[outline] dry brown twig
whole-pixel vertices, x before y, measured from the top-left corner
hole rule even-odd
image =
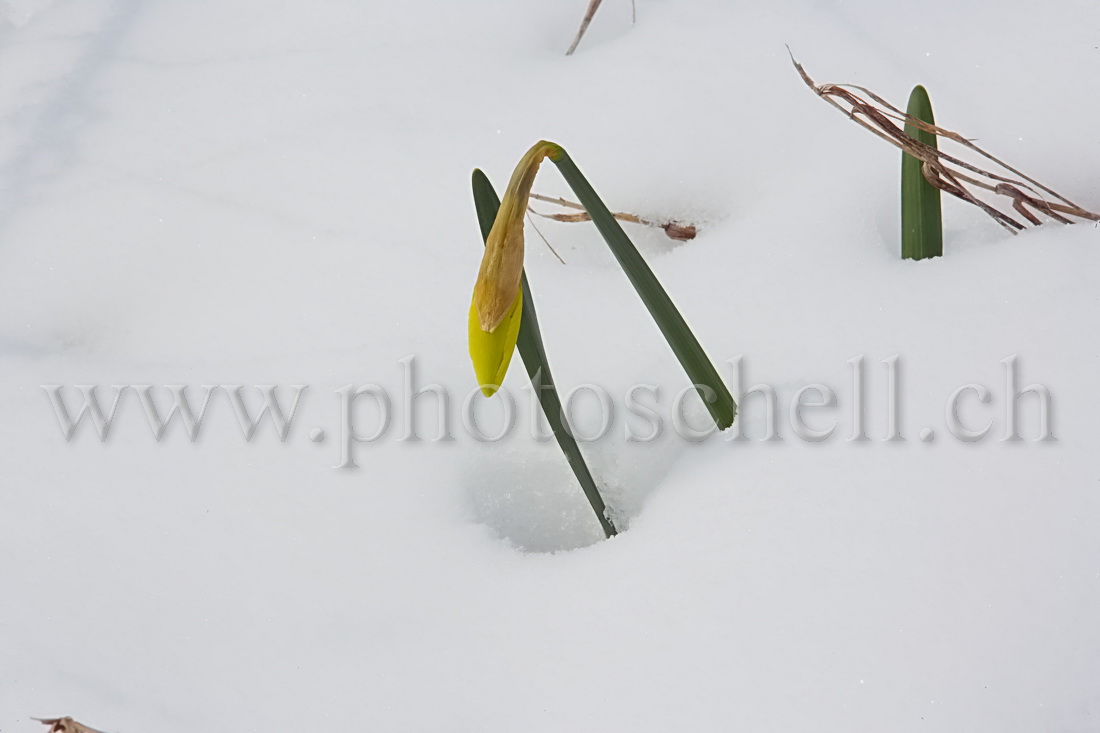
[[[65,717],[61,718],[49,719],[31,718],[50,727],[47,733],[102,733],[102,732],[79,723],[75,721],[70,717]]]
[[[633,214],[620,212],[611,214],[616,220],[634,223],[661,229],[672,239],[679,241],[685,241],[693,239],[697,233],[697,229],[694,225],[675,221],[659,222],[648,219]],[[540,217],[562,222],[582,222],[591,220],[590,216],[581,204],[564,199],[532,193],[529,198],[536,200],[557,205],[566,208],[578,210],[577,214],[544,214],[528,206],[529,211]]]
[[[586,31],[596,11],[603,0],[590,0],[580,27],[571,45],[565,55],[572,55],[578,46]],[[632,23],[636,23],[636,11],[635,0],[631,0],[632,19]]]
[[[1100,222],[1100,215],[1086,210],[988,153],[962,135],[912,117],[864,87],[847,84],[816,84],[791,54],[791,60],[803,80],[816,94],[864,128],[921,161],[924,175],[931,185],[981,209],[1012,234],[1027,226],[1009,214],[978,198],[971,187],[1011,199],[1011,208],[1031,225],[1040,225],[1036,211],[1062,223],[1073,223],[1069,217]],[[988,171],[920,142],[906,134],[898,123],[909,124],[968,148],[1017,178]]]
[[[595,13],[603,0],[590,0],[578,31],[566,53],[567,56],[572,55],[578,46],[586,31]]]

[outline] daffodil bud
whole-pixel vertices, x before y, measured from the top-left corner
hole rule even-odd
[[[494,331],[485,331],[481,327],[476,307],[472,304],[469,315],[469,351],[474,366],[475,374],[483,394],[487,397],[493,396],[503,381],[517,342],[521,321],[523,296],[522,288],[517,292],[511,307]]]
[[[557,145],[541,140],[527,152],[516,166],[502,200],[487,241],[473,296],[473,303],[478,313],[480,329],[491,332],[498,327],[512,307],[520,287],[524,256],[524,220],[534,179],[542,160],[560,149]]]
[[[477,378],[485,396],[492,396],[503,380],[518,338],[523,300],[521,289],[524,254],[524,220],[533,183],[542,160],[547,157],[555,158],[562,151],[558,145],[540,140],[523,156],[512,175],[487,240],[472,300],[469,319],[469,347]]]

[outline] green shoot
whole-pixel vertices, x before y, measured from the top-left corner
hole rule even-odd
[[[923,162],[903,151],[901,188],[902,258],[915,260],[943,256],[943,247],[940,190],[928,182],[923,173]],[[935,124],[928,94],[923,86],[918,85],[913,89],[906,112],[911,116],[929,124]],[[934,133],[920,129],[910,122],[905,125],[906,134],[924,144],[938,149],[937,137]]]

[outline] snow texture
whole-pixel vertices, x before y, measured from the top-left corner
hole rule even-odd
[[[649,0],[606,0],[575,56],[563,56],[588,0],[406,3],[335,0],[8,0],[0,10],[0,725],[0,731],[37,731],[29,716],[65,716],[117,733],[361,730],[426,731],[1095,731],[1100,725],[1100,233],[1093,225],[1046,225],[1013,238],[975,208],[944,200],[945,258],[913,263],[899,260],[898,154],[816,98],[797,78],[784,43],[818,81],[858,82],[902,104],[915,83],[928,87],[938,120],[1094,211],[1100,207],[1096,79],[1100,77],[1100,5],[1092,1],[973,3],[950,2]],[[686,378],[591,224],[539,223],[567,266],[529,235],[526,265],[560,386],[600,383],[620,404],[608,438],[582,446],[625,532],[605,542],[557,447],[520,430],[494,444],[465,435],[457,409],[475,381],[466,351],[466,315],[482,249],[468,186],[471,169],[482,167],[500,191],[521,154],[541,137],[563,144],[613,209],[700,223],[700,236],[682,245],[638,226],[628,230],[723,373],[743,354],[746,387],[765,381],[779,392],[780,441],[763,441],[765,399],[749,395],[741,414],[749,440],[626,442],[621,395],[633,384],[658,384],[666,408]],[[267,422],[245,443],[225,393],[217,392],[194,444],[177,423],[156,443],[133,390],[126,392],[106,443],[87,424],[66,444],[43,385],[99,386],[106,407],[114,384],[189,384],[195,404],[205,384],[308,384],[286,443]],[[418,384],[441,383],[451,392],[453,441],[433,441],[432,397],[417,402],[423,441],[400,441],[401,401],[385,439],[355,447],[359,469],[338,469],[339,387],[375,383],[399,396],[405,356],[415,354]],[[1055,441],[1038,441],[1038,399],[1019,398],[1022,441],[1004,441],[1005,359],[1018,354],[1019,387],[1038,382],[1051,390]],[[797,439],[786,412],[795,392],[814,382],[837,391],[837,409],[806,413],[814,428],[838,420],[836,434],[819,444]],[[968,382],[990,388],[988,406],[969,393],[961,417],[972,428],[994,421],[985,440],[965,444],[947,433],[944,401]],[[851,441],[851,358],[865,355],[868,441]],[[903,441],[887,442],[887,358],[899,354]],[[518,358],[507,378],[523,428],[531,418]],[[565,196],[569,189],[548,164],[535,190]],[[501,421],[499,401],[477,402],[487,434]],[[578,424],[590,431],[596,400],[578,396]],[[365,398],[356,409],[364,433],[378,412]]]

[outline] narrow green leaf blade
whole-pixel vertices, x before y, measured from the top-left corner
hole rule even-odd
[[[943,255],[941,204],[940,191],[929,183],[923,174],[921,161],[903,151],[901,187],[902,258],[918,260]],[[909,115],[927,123],[935,124],[929,96],[923,86],[918,85],[912,90],[907,109]],[[905,133],[921,142],[938,149],[937,136],[908,122],[905,126]]]
[[[560,157],[550,156],[592,219],[691,380],[719,429],[723,430],[731,426],[736,415],[736,405],[730,393],[684,319],[652,271],[593,188],[566,152],[562,149]]]
[[[618,533],[607,515],[606,507],[590,471],[564,417],[564,411],[549,368],[530,287],[524,272],[522,276],[523,305],[517,346],[544,413],[559,445],[595,513],[606,536],[611,537]],[[487,240],[500,204],[499,199],[489,180],[480,169],[475,169],[472,178],[473,197],[483,240]]]

